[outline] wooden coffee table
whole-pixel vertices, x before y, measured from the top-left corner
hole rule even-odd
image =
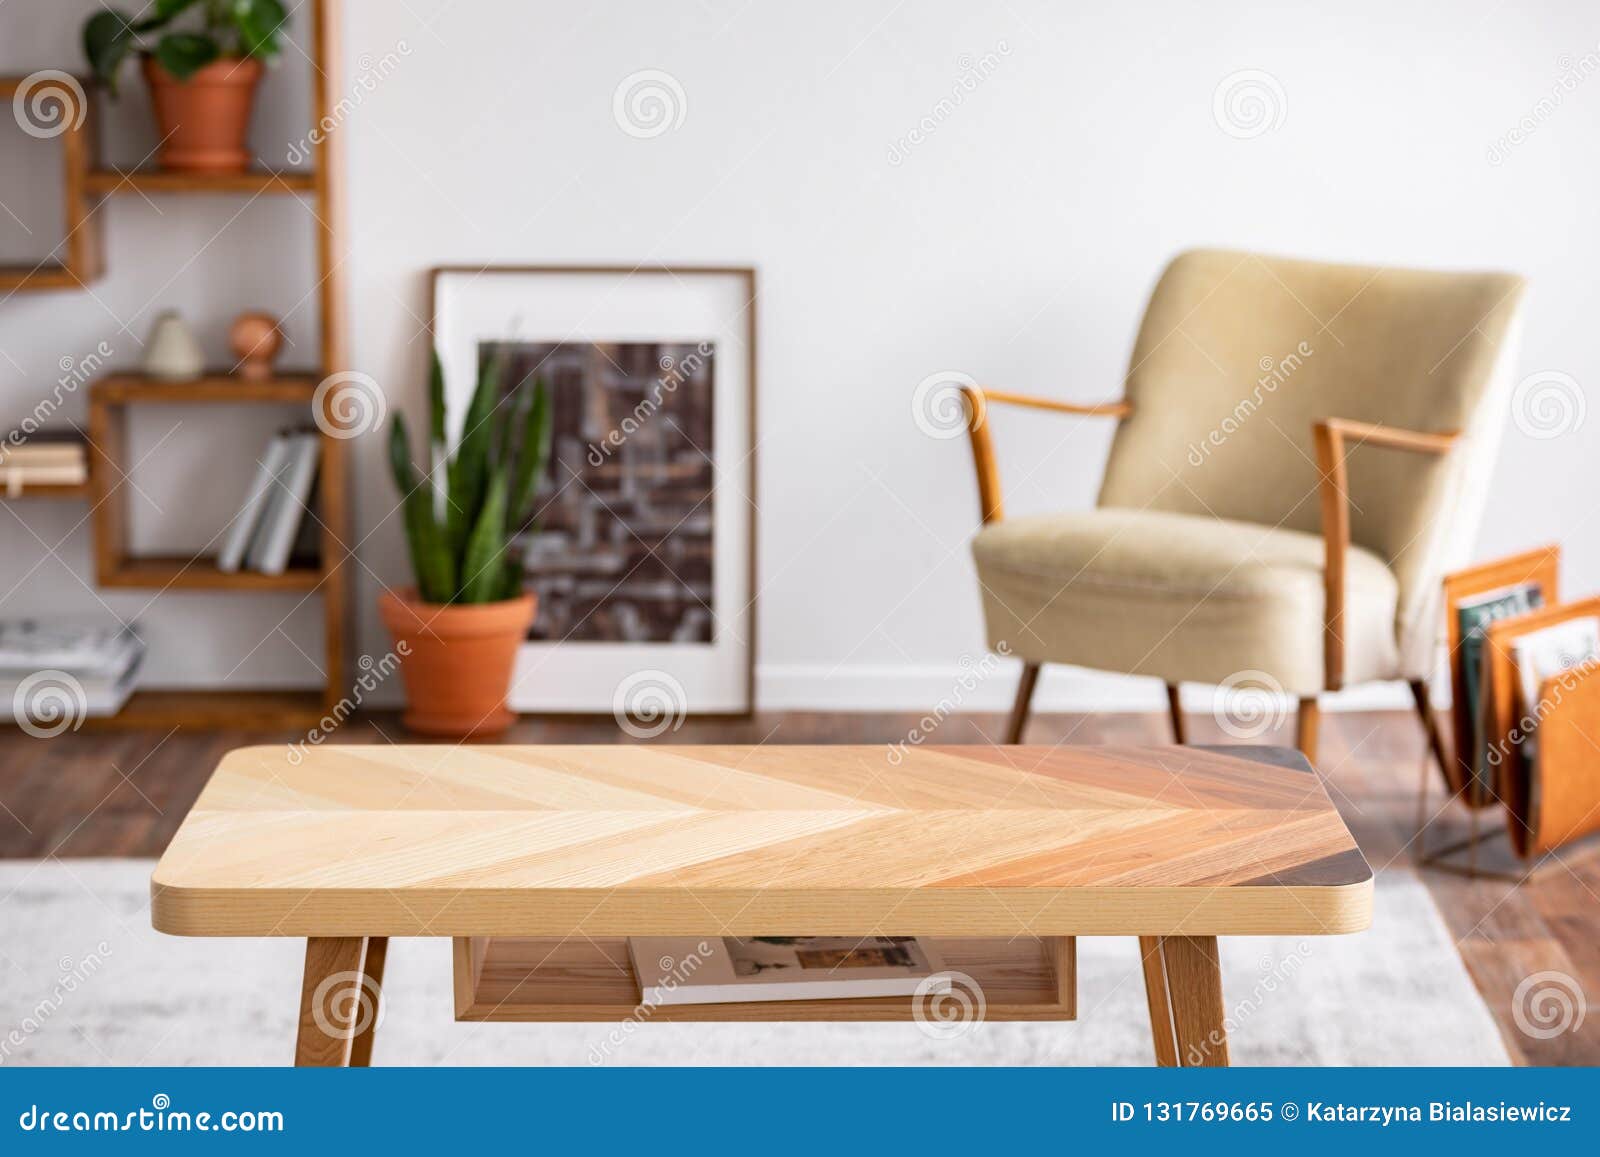
[[[254,747],[227,753],[152,875],[152,922],[159,931],[186,936],[307,937],[296,1063],[367,1064],[388,937],[453,937],[457,1019],[510,1021],[620,1021],[640,1012],[640,993],[626,952],[626,936],[917,935],[935,938],[948,968],[973,979],[990,1020],[1063,1020],[1075,1017],[1075,936],[1138,936],[1159,1064],[1227,1064],[1216,936],[1344,934],[1370,924],[1372,873],[1318,779],[1298,752],[1264,747],[459,747],[443,746],[322,746],[295,760],[287,747]],[[650,1020],[907,1020],[919,1014],[913,997],[650,1008]]]

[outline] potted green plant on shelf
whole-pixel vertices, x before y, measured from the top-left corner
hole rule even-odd
[[[250,164],[246,141],[255,95],[264,63],[280,52],[280,34],[289,19],[281,0],[156,0],[135,16],[116,9],[101,9],[84,22],[83,47],[94,75],[116,96],[118,72],[130,53],[140,53],[161,137],[160,162],[164,168],[190,172],[243,172]]]
[[[552,433],[550,399],[542,380],[503,403],[500,387],[505,358],[498,352],[483,364],[453,456],[447,455],[443,371],[435,352],[430,381],[430,460],[445,473],[442,512],[432,474],[424,478],[413,464],[406,422],[398,413],[390,429],[389,459],[403,505],[404,525],[417,586],[402,592],[386,591],[380,596],[380,615],[393,637],[410,648],[401,670],[409,707],[403,719],[408,729],[425,734],[460,737],[493,735],[505,730],[515,720],[505,703],[516,652],[536,612],[536,596],[522,591],[523,562],[511,539],[525,525],[548,460]]]

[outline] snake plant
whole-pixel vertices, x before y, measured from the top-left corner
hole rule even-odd
[[[500,384],[504,368],[504,351],[498,351],[481,365],[479,376],[453,456],[446,452],[444,375],[437,353],[433,355],[430,382],[430,450],[435,469],[443,465],[445,481],[442,520],[438,515],[435,485],[421,478],[411,459],[409,437],[404,417],[397,413],[390,431],[390,464],[403,501],[405,531],[421,600],[430,603],[481,604],[513,598],[521,593],[522,561],[510,540],[524,526],[550,454],[552,423],[549,393],[542,379],[502,401]]]

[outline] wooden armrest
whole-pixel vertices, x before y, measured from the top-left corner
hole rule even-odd
[[[1353,439],[1359,444],[1368,444],[1421,453],[1442,454],[1449,451],[1460,439],[1458,432],[1438,433],[1413,431],[1402,428],[1339,418],[1329,418],[1312,423],[1315,437],[1334,437],[1342,440]]]
[[[1346,461],[1346,443],[1374,445],[1408,452],[1441,455],[1448,452],[1460,440],[1460,433],[1430,433],[1340,418],[1329,418],[1313,422],[1313,434],[1320,477],[1321,521],[1325,547],[1324,587],[1325,591],[1324,640],[1325,685],[1328,690],[1338,690],[1342,687],[1344,664],[1342,625],[1345,601],[1345,578],[1349,539],[1349,511]]]
[[[1133,410],[1131,403],[1120,401],[1092,403],[1077,403],[979,387],[968,387],[964,390],[969,396],[976,394],[981,397],[984,404],[991,402],[1064,413],[1122,418],[1129,416]]]
[[[1131,403],[1120,401],[1096,403],[1075,403],[1010,392],[993,390],[974,385],[962,385],[962,391],[967,409],[969,435],[977,478],[983,524],[1003,518],[1003,500],[997,462],[985,417],[988,403],[997,403],[1068,414],[1125,418],[1134,411]]]

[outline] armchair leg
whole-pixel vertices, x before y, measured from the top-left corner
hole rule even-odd
[[[1180,683],[1167,683],[1166,688],[1174,740],[1179,745],[1187,744],[1186,730],[1182,712],[1180,690]]]
[[[1004,743],[1014,745],[1020,743],[1029,715],[1031,698],[1042,664],[1025,662],[1020,677],[1017,693],[1007,726]]]
[[[1304,697],[1299,700],[1296,723],[1296,747],[1315,765],[1317,751],[1319,723],[1319,711],[1317,697]]]

